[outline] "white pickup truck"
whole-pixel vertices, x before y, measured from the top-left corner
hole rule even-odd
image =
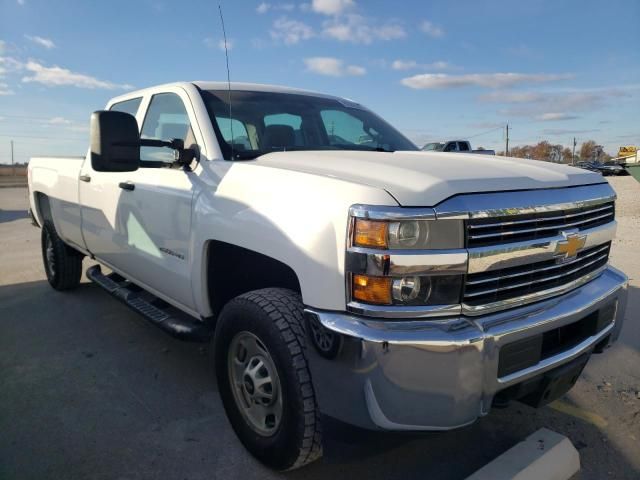
[[[188,340],[211,341],[218,388],[232,426],[249,452],[276,470],[298,468],[322,454],[321,423],[329,418],[368,429],[399,431],[448,430],[466,425],[512,399],[540,406],[565,393],[573,385],[591,354],[601,352],[618,338],[624,317],[627,278],[607,263],[616,228],[613,190],[599,174],[561,165],[491,156],[423,152],[374,113],[353,101],[294,89],[259,85],[194,82],[159,86],[116,97],[91,118],[91,146],[85,158],[32,158],[28,168],[30,207],[34,222],[42,228],[42,252],[48,281],[57,290],[71,289],[80,283],[83,256],[109,268],[89,267],[86,276],[171,335]]]

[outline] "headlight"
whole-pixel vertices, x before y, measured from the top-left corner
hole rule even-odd
[[[432,209],[424,208],[383,207],[356,205],[349,210],[351,217],[345,269],[347,276],[347,308],[356,313],[384,318],[420,318],[453,314],[460,308],[464,277],[467,271],[468,254],[464,244],[464,221],[458,218],[438,219]]]
[[[453,220],[407,220],[393,221],[356,218],[354,222],[353,235],[353,246],[360,247],[382,249],[447,249],[462,248],[464,240],[463,233],[463,222]]]
[[[428,239],[429,230],[427,221],[420,221],[411,220],[407,221],[390,222],[389,226],[388,239],[389,248],[414,248],[420,244],[426,244]]]
[[[393,278],[355,274],[352,277],[352,299],[358,302],[377,305],[418,306],[443,305],[452,305],[460,303],[460,299],[463,275],[413,276]]]

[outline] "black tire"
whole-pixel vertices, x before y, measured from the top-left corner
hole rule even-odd
[[[50,221],[46,221],[42,229],[41,238],[42,255],[44,266],[48,281],[53,288],[59,291],[73,289],[79,285],[82,273],[82,263],[83,255],[79,252],[66,245],[58,236],[54,226]]]
[[[214,358],[218,387],[228,418],[239,439],[251,454],[264,464],[276,470],[290,470],[299,468],[321,457],[322,453],[320,419],[307,360],[305,356],[305,338],[303,328],[303,306],[299,295],[293,291],[277,288],[270,288],[250,292],[235,298],[226,305],[219,316],[214,339]],[[272,358],[280,383],[283,401],[282,416],[276,431],[270,436],[259,435],[243,416],[237,403],[230,378],[229,356],[232,340],[248,331],[260,340]]]

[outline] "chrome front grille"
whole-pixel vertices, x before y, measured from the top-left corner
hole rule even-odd
[[[614,201],[585,207],[565,210],[557,210],[521,215],[504,216],[487,218],[474,218],[467,220],[467,235],[466,242],[468,248],[496,245],[532,240],[550,237],[557,235],[564,231],[576,230],[580,231],[606,224],[613,221],[615,217]]]
[[[603,244],[583,250],[572,260],[560,263],[555,259],[513,267],[493,270],[467,275],[463,297],[464,307],[469,310],[485,310],[489,307],[498,307],[516,301],[524,303],[531,298],[540,298],[560,293],[587,281],[597,274],[607,265],[611,242]]]

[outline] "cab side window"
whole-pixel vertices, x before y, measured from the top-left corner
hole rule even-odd
[[[175,139],[180,139],[184,141],[185,148],[193,147],[196,143],[185,106],[181,98],[172,92],[153,95],[143,123],[141,135],[141,139],[154,139],[168,141]],[[161,166],[166,163],[174,162],[174,150],[164,147],[141,147],[141,167],[148,167]]]
[[[449,142],[446,147],[445,146],[444,152],[454,152],[458,151],[456,142]]]

